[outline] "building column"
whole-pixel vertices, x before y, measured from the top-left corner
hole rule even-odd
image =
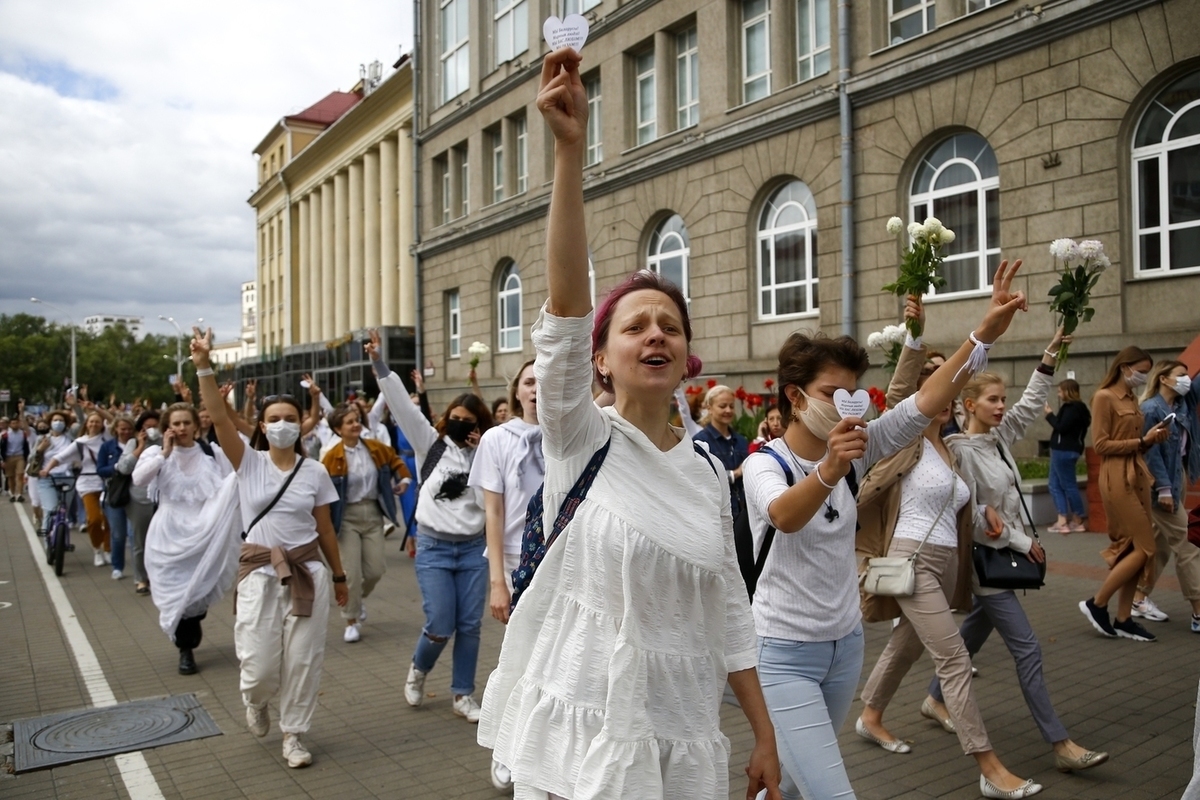
[[[660,30],[654,36],[657,137],[662,138],[677,128],[677,119],[676,94],[674,75],[675,69],[675,49],[674,34]]]
[[[414,181],[412,127],[411,123],[399,131],[397,167],[394,173],[397,179],[398,204],[397,269],[396,275],[398,290],[393,296],[396,303],[396,323],[403,326],[415,326],[417,299],[416,292],[415,256],[411,249],[415,241],[414,226],[414,205],[416,189]]]
[[[364,314],[363,323],[365,327],[374,328],[380,326],[382,294],[380,260],[381,239],[380,234],[380,160],[378,151],[370,150],[363,156],[363,217],[364,281]]]
[[[298,321],[298,335],[300,343],[310,341],[311,324],[310,305],[310,296],[311,287],[309,279],[311,268],[310,231],[310,209],[309,200],[306,196],[297,203],[298,225],[298,278],[296,282],[298,301],[297,313]]]
[[[335,195],[333,183],[327,180],[321,185],[321,263],[321,339],[327,341],[335,338],[336,319],[335,260],[336,239],[335,232]]]
[[[778,3],[772,5],[769,18],[770,60],[771,75],[770,82],[770,92],[774,94],[794,84],[797,70],[795,58],[795,39],[796,35],[795,10],[795,3]],[[836,12],[836,8],[831,9]]]
[[[349,268],[348,276],[349,292],[349,311],[348,328],[342,332],[361,329],[364,324],[364,264],[363,219],[363,162],[355,161],[348,166],[348,204]]]
[[[336,290],[336,302],[334,320],[335,333],[328,338],[337,338],[348,332],[350,315],[350,294],[347,290],[347,277],[349,273],[350,248],[349,243],[349,219],[348,176],[345,171],[339,171],[334,178],[334,274]]]
[[[450,191],[449,216],[451,221],[460,217],[464,199],[463,195],[469,192],[469,188],[460,179],[463,161],[463,151],[459,146],[449,148],[448,157],[449,182]],[[440,209],[433,209],[437,218],[433,227],[442,224],[440,216]],[[430,180],[436,180],[437,176],[430,174]],[[430,196],[436,194],[431,192]]]
[[[322,339],[322,236],[321,197],[319,187],[311,192],[307,199],[309,207],[309,256],[310,260],[308,306],[307,313],[309,317],[309,332],[305,342],[313,342]]]
[[[398,304],[399,264],[398,236],[404,221],[398,216],[397,199],[398,174],[397,169],[397,141],[394,135],[380,141],[379,161],[380,179],[380,286],[380,325],[399,325],[397,309]],[[405,141],[402,128],[398,145],[403,149]]]

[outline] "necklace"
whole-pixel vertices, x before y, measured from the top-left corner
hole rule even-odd
[[[830,499],[832,491],[824,502],[826,509],[824,516],[828,522],[833,522],[840,518],[840,513],[832,504]],[[810,474],[803,466],[800,462],[799,457],[792,451],[790,447],[787,447],[787,451],[793,463],[805,478]]]

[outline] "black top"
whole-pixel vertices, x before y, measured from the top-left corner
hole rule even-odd
[[[1052,412],[1045,416],[1053,431],[1050,441],[1050,450],[1063,450],[1079,453],[1083,453],[1085,437],[1091,421],[1090,411],[1083,401],[1070,401],[1062,404],[1057,415]]]

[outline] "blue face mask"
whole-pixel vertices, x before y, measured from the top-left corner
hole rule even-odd
[[[64,421],[56,419],[51,424],[51,430],[56,434],[61,434],[65,430],[66,426]]]

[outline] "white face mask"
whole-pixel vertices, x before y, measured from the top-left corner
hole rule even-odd
[[[1126,378],[1126,380],[1129,386],[1135,388],[1143,386],[1147,383],[1147,373],[1132,370]]]
[[[266,437],[269,443],[277,448],[284,449],[292,447],[300,436],[300,425],[294,422],[284,421],[266,423]]]
[[[1176,377],[1172,388],[1180,395],[1184,395],[1190,392],[1192,385],[1192,381],[1190,377],[1186,375],[1181,375]]]
[[[61,420],[54,420],[51,424],[51,428],[52,432],[56,434],[62,434],[66,427],[65,423]]]

